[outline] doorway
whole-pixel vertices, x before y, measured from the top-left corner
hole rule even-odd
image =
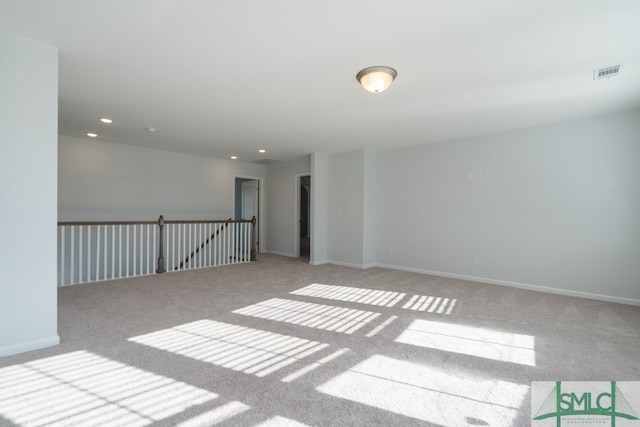
[[[299,246],[298,256],[301,257],[310,258],[311,228],[310,220],[311,208],[311,175],[300,175],[298,179],[297,191],[299,204],[298,209],[298,224],[297,237],[299,241]]]
[[[261,229],[260,210],[260,179],[256,178],[251,178],[235,177],[235,220],[251,220],[254,215],[257,219],[256,228],[256,252],[260,252]]]

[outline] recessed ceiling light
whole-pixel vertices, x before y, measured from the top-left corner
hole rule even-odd
[[[109,124],[113,123],[113,120],[111,119],[102,117],[102,118],[99,119],[102,123]]]
[[[230,156],[230,159],[235,160],[239,159],[238,158],[238,157],[234,155],[235,156]]]
[[[95,133],[91,132],[87,132],[86,135],[92,138],[96,138],[98,135]]]
[[[266,153],[266,150],[264,149],[259,149],[258,152],[261,153]]]

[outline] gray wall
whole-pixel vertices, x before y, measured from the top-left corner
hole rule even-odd
[[[274,163],[267,165],[267,185],[268,189],[267,200],[267,222],[266,229],[269,252],[290,256],[296,256],[296,244],[299,239],[297,232],[297,212],[300,203],[297,199],[298,191],[296,180],[297,175],[310,173],[310,157],[306,156],[292,161],[281,163]]]
[[[365,151],[354,151],[345,153],[330,155],[329,160],[328,186],[329,190],[328,213],[328,256],[332,262],[350,266],[364,266],[363,251],[364,240],[363,225],[365,192],[366,188],[365,181]]]
[[[235,176],[264,178],[266,173],[264,165],[209,158],[60,135],[59,140],[59,221],[86,220],[154,220],[162,213],[166,219],[227,219],[235,216]]]
[[[0,214],[2,229],[0,241],[0,356],[18,353],[58,344],[57,325],[56,248],[56,149],[57,127],[58,49],[0,32],[0,52],[2,56],[0,71],[0,174],[2,207]]]
[[[317,236],[326,237],[328,252],[325,261],[364,268],[374,265],[615,301],[640,304],[640,166],[640,110],[613,115],[417,147],[376,152],[362,151],[330,155],[315,153],[313,186],[326,189],[326,206],[316,203],[312,210],[317,218],[326,216],[328,225],[314,224]],[[323,263],[323,258],[312,258],[312,263]]]
[[[376,266],[376,233],[378,217],[377,216],[378,183],[377,164],[377,152],[365,150],[363,154],[363,179],[364,183],[363,202],[363,216],[362,220],[363,236],[363,267]]]
[[[310,264],[317,265],[325,263],[329,261],[328,254],[328,211],[327,207],[329,198],[329,190],[328,186],[329,176],[329,171],[328,167],[329,159],[328,155],[323,153],[312,153],[311,158],[311,233]]]

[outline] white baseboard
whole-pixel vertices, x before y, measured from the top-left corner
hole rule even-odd
[[[282,256],[296,258],[298,257],[295,254],[291,253],[287,253],[272,251],[266,251],[265,253]]]
[[[281,256],[293,258],[298,258],[297,256],[291,253],[286,253],[274,251],[266,251],[266,253]],[[319,261],[310,261],[309,264],[312,265],[316,266],[317,265],[321,265],[331,263],[329,260],[321,260]]]
[[[58,335],[52,336],[33,341],[8,346],[0,347],[0,357],[3,357],[17,354],[44,348],[60,344],[60,338]]]
[[[578,291],[528,284],[524,283],[500,280],[480,277],[464,275],[442,272],[384,264],[376,264],[377,267],[431,275],[442,277],[464,280],[497,285],[511,287],[528,290],[589,299],[602,301],[636,306],[640,306],[640,300]]]
[[[517,282],[451,273],[386,264],[374,263],[365,265],[329,260],[323,260],[319,261],[310,261],[310,265],[332,264],[342,266],[359,269],[366,269],[376,267],[391,269],[443,277],[503,286],[554,294],[595,300],[636,306],[640,306],[640,300],[578,291],[530,284]],[[270,252],[276,254],[286,256],[291,256],[293,255]]]
[[[356,264],[348,263],[337,261],[329,260],[328,263],[336,265],[354,268],[359,269],[363,269],[370,268],[366,266],[361,264]]]

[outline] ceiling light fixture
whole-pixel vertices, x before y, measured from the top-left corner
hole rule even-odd
[[[111,119],[102,117],[102,118],[99,119],[102,123],[109,124],[113,123],[113,120]]]
[[[381,66],[371,66],[373,67],[368,67],[358,72],[356,77],[365,90],[374,93],[379,93],[389,88],[394,79],[397,77],[397,71],[391,67]]]
[[[98,135],[95,133],[91,132],[87,132],[86,135],[92,138],[96,138]]]
[[[229,157],[231,158],[229,159],[236,160],[239,158],[237,156],[233,155]]]
[[[263,154],[267,152],[266,151],[265,149],[259,149],[258,152]]]

